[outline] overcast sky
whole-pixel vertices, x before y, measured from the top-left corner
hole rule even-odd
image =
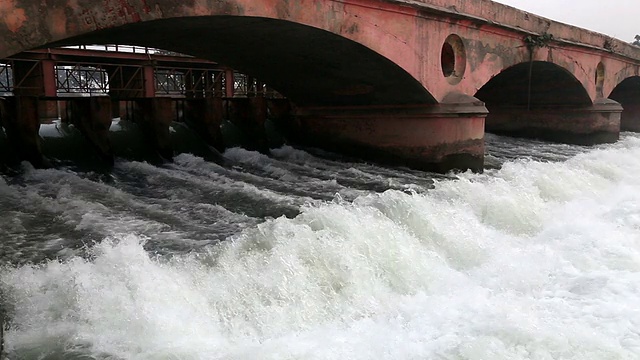
[[[635,35],[640,33],[640,0],[494,0],[538,15],[605,34],[629,42],[633,40]]]

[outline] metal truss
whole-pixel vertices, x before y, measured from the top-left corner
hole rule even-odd
[[[224,75],[225,71],[218,69],[197,69],[170,67],[155,67],[155,73],[156,94],[162,96],[182,96],[191,98],[216,97],[221,97],[225,95]]]
[[[13,73],[11,65],[8,61],[4,63],[0,63],[0,94],[5,95],[10,94],[13,90]]]
[[[179,98],[193,98],[226,97],[231,95],[235,97],[260,96],[272,98],[283,98],[280,94],[255,78],[238,72],[233,72],[233,92],[227,92],[227,83],[226,74],[230,74],[229,70],[214,63],[156,49],[117,45],[104,45],[97,50],[91,45],[72,52],[69,48],[50,49],[55,52],[52,58],[48,52],[29,52],[2,60],[0,64],[0,96],[10,95],[19,89],[21,93],[52,97],[105,95],[110,94],[123,99],[131,99],[148,96],[165,96]],[[53,69],[53,78],[42,65],[46,60],[49,64],[47,69]],[[132,54],[146,53],[150,58],[136,58]],[[110,53],[108,57],[96,57],[95,53]],[[153,74],[152,84],[148,83],[145,77]],[[48,76],[51,80],[45,85],[44,78]],[[123,58],[111,54],[119,51]],[[16,64],[20,66],[16,74]]]
[[[81,94],[90,96],[93,95],[106,95],[109,91],[109,79],[107,71],[98,66],[89,66],[82,64],[77,64],[72,66],[62,65],[56,66],[55,75],[56,73],[56,86],[58,94]]]

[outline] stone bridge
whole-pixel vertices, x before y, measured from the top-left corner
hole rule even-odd
[[[0,5],[0,59],[31,49],[82,44],[125,44],[154,47],[210,59],[261,79],[291,100],[295,114],[288,124],[291,136],[298,142],[399,164],[428,169],[482,168],[485,124],[488,131],[586,144],[616,141],[620,130],[640,130],[640,48],[603,35],[563,24],[486,0],[40,0],[5,0]]]

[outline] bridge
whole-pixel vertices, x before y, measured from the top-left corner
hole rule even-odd
[[[43,121],[62,119],[80,130],[97,152],[98,157],[110,164],[114,161],[109,135],[113,117],[135,122],[144,127],[144,133],[157,152],[166,159],[171,159],[173,152],[169,127],[172,121],[186,121],[213,147],[223,151],[224,144],[220,128],[224,118],[232,120],[247,133],[260,135],[259,128],[264,128],[268,104],[272,109],[282,103],[287,108],[288,100],[255,78],[213,62],[175,53],[145,47],[107,45],[72,48],[51,48],[26,51],[4,59],[0,64],[0,91],[4,97],[2,126],[21,157],[12,160],[27,160],[36,166],[42,166],[44,160],[38,148],[39,139],[37,129]],[[250,141],[254,146],[265,148],[264,137],[254,136]]]
[[[617,141],[620,130],[640,130],[640,48],[606,36],[553,21],[486,0],[298,0],[106,0],[87,2],[72,0],[9,0],[0,5],[0,59],[15,56],[28,50],[87,44],[126,44],[164,49],[207,59],[256,78],[273,87],[290,101],[292,112],[287,121],[288,133],[295,142],[413,167],[443,171],[450,169],[482,169],[485,131],[540,138],[571,143],[590,144]],[[29,123],[27,113],[44,95],[16,94],[8,112],[16,124]],[[142,107],[152,120],[160,102],[151,100]],[[21,133],[34,132],[33,126],[23,126]],[[261,103],[260,96],[251,98],[250,103]]]

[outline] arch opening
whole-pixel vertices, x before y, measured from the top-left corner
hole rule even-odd
[[[359,43],[328,31],[289,21],[266,18],[223,15],[173,18],[134,23],[96,31],[49,44],[42,47],[87,44],[122,44],[153,47],[191,55],[201,58],[215,61],[260,79],[300,106],[313,106],[435,104],[436,100],[416,79],[392,61]]]
[[[591,98],[581,83],[567,70],[553,63],[540,61],[535,61],[531,63],[521,63],[506,69],[494,77],[479,90],[475,96],[486,103],[488,108],[507,106],[518,106],[532,109],[548,107],[586,106],[593,104]]]
[[[621,117],[621,130],[628,131],[640,132],[640,76],[633,76],[624,80],[616,86],[609,96],[609,99],[616,101],[622,105],[623,109]]]
[[[486,119],[486,131],[496,133],[520,137],[535,138],[564,143],[587,145],[614,142],[618,139],[620,119],[619,114],[620,106],[614,102],[599,102],[594,104],[584,86],[567,70],[558,65],[547,62],[535,61],[528,63],[522,63],[504,70],[488,82],[476,93],[476,97],[486,103],[489,113]]]

